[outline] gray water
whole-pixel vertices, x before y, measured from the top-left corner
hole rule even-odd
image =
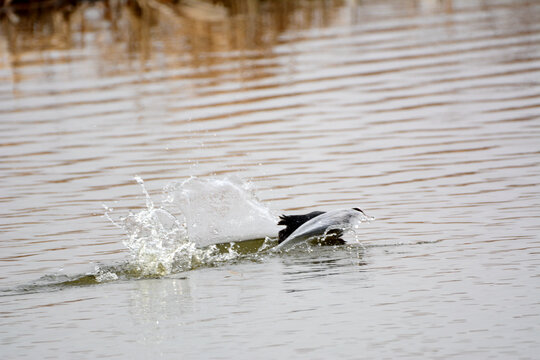
[[[116,1],[76,6],[68,17],[57,13],[37,19],[2,20],[0,35],[0,353],[3,358],[175,358],[196,359],[307,358],[429,358],[538,359],[540,340],[540,1],[403,1],[291,2],[239,1],[209,9],[197,1],[177,6],[146,0],[135,10]],[[360,242],[346,246],[305,248],[274,254],[254,250],[160,273],[143,273],[125,244],[127,233],[106,218],[104,205],[113,221],[146,210],[148,200],[133,177],[140,175],[156,207],[161,206],[162,189],[192,177],[204,180],[233,176],[253,188],[254,196],[274,215],[360,207],[376,220],[362,224]],[[200,216],[201,221],[223,217],[238,209],[224,209],[215,197],[216,208]],[[247,234],[244,225],[227,229],[240,238]]]

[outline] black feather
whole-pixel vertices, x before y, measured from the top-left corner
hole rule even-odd
[[[299,227],[303,224],[311,219],[324,213],[320,211],[314,211],[304,215],[281,215],[278,225],[285,225],[286,228],[279,231],[278,238],[278,242],[280,243],[283,241]]]
[[[353,208],[353,210],[360,212],[364,215],[366,216],[366,215],[361,209],[357,208]]]

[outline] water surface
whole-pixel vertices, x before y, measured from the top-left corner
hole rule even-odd
[[[0,289],[0,350],[3,358],[233,358],[396,358],[535,358],[540,350],[540,236],[540,3],[533,1],[417,1],[233,2],[209,8],[195,1],[174,7],[155,1],[141,1],[133,8],[114,1],[83,5],[34,18],[15,12],[17,25],[4,16],[0,33]],[[363,225],[360,245],[301,249],[288,253],[235,256],[181,271],[142,277],[122,268],[131,254],[124,244],[127,235],[104,216],[106,204],[113,219],[147,210],[147,199],[133,176],[141,177],[156,207],[162,206],[162,189],[176,181],[233,177],[252,185],[254,195],[273,215],[359,207],[377,219]],[[223,209],[218,198],[215,209],[205,212],[211,220]],[[231,228],[242,238],[245,227]],[[121,275],[109,278],[109,267]]]

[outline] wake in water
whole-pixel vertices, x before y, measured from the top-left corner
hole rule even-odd
[[[106,265],[96,265],[93,271],[80,275],[46,275],[34,283],[3,291],[4,295],[26,292],[48,291],[73,286],[81,286],[126,279],[160,277],[179,273],[201,267],[215,266],[221,263],[237,261],[259,261],[280,251],[288,251],[293,247],[324,238],[338,230],[339,237],[351,242],[359,243],[360,235],[356,231],[361,223],[372,219],[354,210],[341,210],[317,213],[317,217],[306,219],[292,229],[285,240],[278,223],[278,218],[257,197],[251,184],[235,177],[202,179],[195,177],[179,182],[170,183],[164,188],[161,203],[156,205],[146,189],[141,177],[135,177],[145,197],[145,208],[114,219],[112,209],[104,205],[106,217],[126,234],[123,242],[130,253],[129,258],[120,264]],[[298,219],[306,216],[290,216],[285,218]],[[278,247],[278,232],[281,231]]]

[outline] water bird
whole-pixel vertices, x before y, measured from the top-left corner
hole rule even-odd
[[[278,245],[273,249],[276,251],[287,249],[295,246],[307,240],[316,239],[323,245],[340,245],[346,243],[342,238],[344,228],[350,228],[353,220],[361,216],[361,220],[369,217],[359,208],[335,210],[327,212],[319,211],[315,211],[301,215],[281,215],[278,224],[286,227],[278,232]]]

